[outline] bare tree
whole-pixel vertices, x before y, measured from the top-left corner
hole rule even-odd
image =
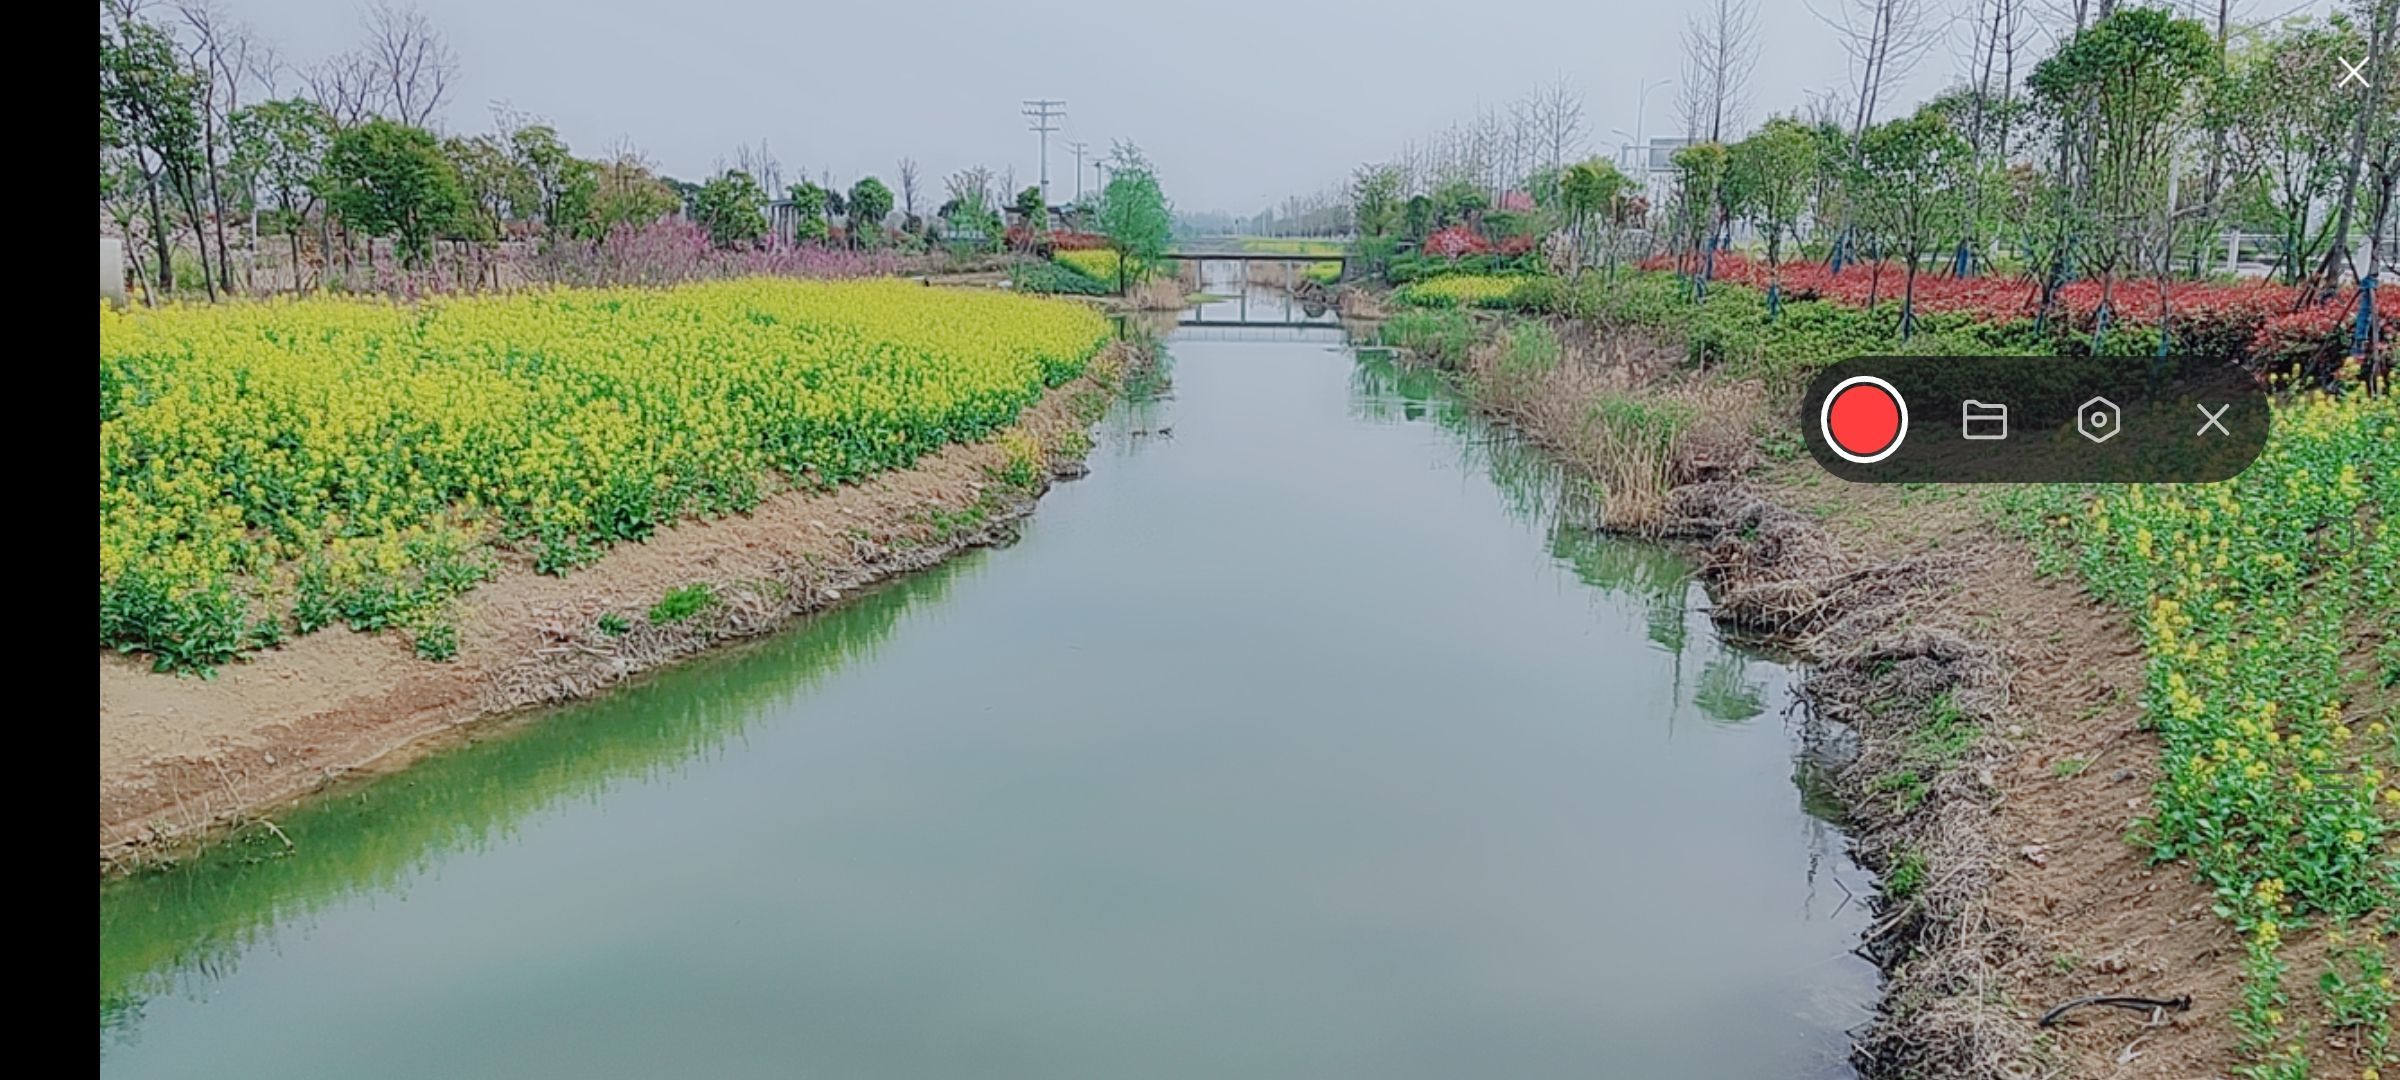
[[[917,164],[913,158],[903,157],[897,165],[897,175],[904,217],[904,221],[916,218],[917,196],[919,177]]]
[[[362,122],[372,112],[370,78],[367,58],[363,53],[353,51],[330,56],[299,73],[307,97],[340,127],[350,127]]]
[[[1563,169],[1569,157],[1580,152],[1585,117],[1582,98],[1566,77],[1560,76],[1538,91],[1533,98],[1533,114],[1541,150],[1546,154],[1548,167],[1555,171]]]
[[[755,147],[745,143],[736,147],[733,165],[757,181],[770,198],[781,198],[784,192],[783,177],[783,166],[771,150],[766,140],[762,138]],[[805,169],[798,171],[805,179]]]
[[[1928,0],[1831,0],[1839,5],[1830,14],[1811,5],[1811,11],[1835,31],[1849,62],[1852,83],[1856,88],[1852,129],[1854,136],[1872,124],[1884,92],[1908,75],[1942,35],[1943,27],[1929,10]]]
[[[1689,135],[1712,142],[1727,142],[1739,127],[1746,104],[1747,77],[1757,58],[1758,38],[1756,0],[1710,0],[1708,7],[1688,18],[1682,39],[1685,56],[1683,91],[1679,100]]]
[[[367,34],[365,57],[370,100],[401,123],[426,127],[445,101],[459,66],[455,52],[423,13],[412,6],[395,5],[387,0],[372,0],[362,17]]]

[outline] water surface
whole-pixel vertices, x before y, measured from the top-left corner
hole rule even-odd
[[[1049,494],[1021,541],[895,584],[761,644],[696,663],[278,816],[297,849],[255,836],[181,868],[101,890],[102,1072],[117,1077],[1726,1077],[1843,1077],[1844,1029],[1864,1020],[1874,976],[1851,955],[1868,887],[1830,825],[1809,814],[1785,668],[1721,640],[1674,556],[1579,531],[1556,472],[1419,378],[1319,340],[1175,340],[1171,391],[1106,419],[1090,477]]]

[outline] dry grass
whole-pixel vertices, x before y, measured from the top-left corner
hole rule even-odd
[[[1179,282],[1171,278],[1155,277],[1131,287],[1126,296],[1127,304],[1136,310],[1151,311],[1173,311],[1186,307],[1185,293]]]
[[[1603,525],[1620,531],[1654,534],[1664,525],[1668,493],[1679,486],[1738,470],[1750,460],[1753,427],[1762,407],[1756,386],[1706,378],[1664,375],[1650,359],[1608,354],[1571,339],[1564,344],[1543,324],[1519,324],[1516,328],[1471,350],[1462,373],[1477,404],[1533,436],[1564,461],[1597,482],[1603,490]]]

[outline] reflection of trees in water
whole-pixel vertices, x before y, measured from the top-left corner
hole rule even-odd
[[[1765,691],[1763,685],[1749,678],[1749,660],[1732,650],[1720,650],[1703,665],[1693,695],[1693,702],[1703,714],[1724,723],[1742,723],[1756,718],[1765,711]]]
[[[1394,353],[1377,347],[1357,350],[1351,376],[1351,414],[1358,418],[1380,423],[1431,419],[1448,431],[1463,432],[1471,419],[1463,404],[1444,383],[1439,373],[1399,362]]]
[[[510,839],[529,816],[571,800],[594,800],[613,788],[670,774],[740,738],[751,722],[844,665],[872,657],[914,605],[935,601],[981,561],[970,556],[943,564],[870,592],[789,632],[726,655],[700,658],[649,680],[523,723],[486,740],[435,754],[405,771],[312,799],[275,819],[293,847],[260,830],[238,834],[179,864],[105,884],[100,905],[100,1023],[104,1040],[134,1038],[146,998],[194,990],[229,974],[247,951],[314,913],[357,894],[398,891],[447,853],[480,851]]]
[[[1692,589],[1689,564],[1672,551],[1661,546],[1631,542],[1562,522],[1552,530],[1551,554],[1569,565],[1582,582],[1641,603],[1647,639],[1680,659],[1688,645],[1689,602]]]

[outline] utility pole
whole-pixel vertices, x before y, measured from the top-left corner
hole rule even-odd
[[[1076,181],[1076,204],[1080,207],[1083,201],[1083,184],[1081,174],[1083,159],[1087,144],[1081,140],[1069,141],[1068,146],[1076,161],[1075,173]]]
[[[1042,99],[1031,99],[1023,102],[1023,113],[1030,120],[1029,128],[1041,135],[1040,184],[1043,201],[1046,207],[1049,201],[1047,163],[1047,135],[1057,129],[1052,121],[1065,118],[1064,100]]]

